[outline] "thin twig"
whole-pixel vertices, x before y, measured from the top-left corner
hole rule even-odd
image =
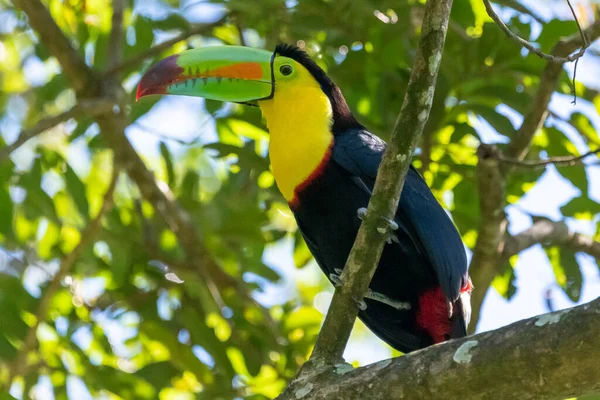
[[[55,116],[42,119],[36,125],[21,132],[15,142],[1,149],[0,150],[0,163],[6,161],[11,153],[32,138],[59,124],[67,121],[72,118],[76,118],[82,116],[96,116],[111,112],[115,104],[114,101],[102,98],[98,99],[84,100],[78,102],[73,108],[61,114]]]
[[[217,26],[221,25],[228,19],[228,13],[218,20],[211,23],[195,26],[175,37],[159,44],[145,51],[126,60],[122,63],[109,68],[101,74],[104,78],[118,72],[138,65],[138,64],[146,59],[156,56],[165,51],[180,41],[186,40],[191,36],[204,34],[210,31]]]
[[[588,152],[579,156],[564,156],[554,157],[544,160],[522,160],[506,157],[500,152],[498,152],[498,160],[501,162],[523,168],[533,168],[544,167],[551,164],[558,166],[571,166],[583,164],[584,159],[592,155],[600,154],[600,148]]]
[[[524,116],[523,121],[511,140],[506,150],[507,156],[519,159],[523,159],[527,153],[534,135],[543,124],[546,118],[551,97],[555,90],[559,79],[564,70],[563,65],[551,62],[547,62],[544,70],[541,75],[537,90],[530,104],[529,110]],[[566,56],[578,48],[584,45],[582,38],[588,43],[600,37],[600,21],[599,19],[585,29],[583,36],[579,33],[573,34],[557,42],[553,48],[552,54],[558,56]],[[510,170],[506,168],[501,168],[505,176]]]
[[[576,23],[580,34],[582,38],[583,49],[587,48],[589,45],[585,36],[582,29],[574,9],[571,4],[570,0],[566,0],[566,1]],[[572,104],[575,105],[577,100],[577,96],[576,77],[579,58],[575,59],[572,82],[573,86],[573,99]]]
[[[561,64],[574,61],[583,56],[588,46],[587,41],[576,17],[574,11],[573,12],[578,27],[583,40],[580,50],[574,54],[563,57],[545,53],[534,46],[526,40],[513,33],[495,12],[489,0],[483,0],[487,13],[498,25],[507,36],[508,37],[519,44],[523,47],[545,60]],[[568,0],[567,1],[572,10],[573,10]]]
[[[239,15],[236,15],[234,19],[234,21],[236,28],[237,28],[239,37],[240,45],[245,46],[246,46],[246,42],[243,31],[243,27]]]
[[[102,219],[113,206],[113,196],[119,176],[119,169],[114,165],[111,180],[108,188],[104,196],[101,208],[97,215],[86,227],[81,233],[81,238],[79,242],[72,252],[66,255],[62,260],[59,269],[42,294],[36,314],[36,322],[29,328],[25,338],[19,349],[19,352],[9,369],[9,377],[7,381],[8,388],[10,388],[15,377],[20,376],[28,370],[27,362],[27,354],[36,346],[37,340],[37,330],[40,324],[47,319],[52,299],[59,290],[63,279],[70,273],[77,261],[88,247],[92,244],[102,229]]]

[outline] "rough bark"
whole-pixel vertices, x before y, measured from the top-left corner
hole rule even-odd
[[[497,330],[441,344],[397,358],[355,369],[346,364],[338,365],[331,371],[293,382],[291,388],[277,400],[383,400],[396,399],[493,400],[533,400],[562,399],[600,391],[600,370],[598,363],[600,352],[600,298],[593,302],[570,309],[543,315],[515,323]]]

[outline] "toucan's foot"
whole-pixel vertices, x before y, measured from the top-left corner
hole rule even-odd
[[[380,216],[381,219],[385,221],[387,226],[384,228],[378,228],[378,230],[382,230],[383,229],[387,231],[388,229],[392,231],[395,231],[399,229],[399,225],[393,220]]]
[[[338,268],[335,268],[334,270],[335,274],[339,275],[340,277],[342,274],[343,270]]]
[[[386,241],[388,244],[395,243],[400,243],[398,238],[395,233],[391,232],[387,232]]]
[[[331,281],[335,287],[340,287],[343,285],[343,281],[341,278],[341,270],[339,274],[337,274],[338,270],[339,269],[335,269],[336,273],[333,273],[329,274],[329,277]]]
[[[379,233],[387,235],[386,240],[387,244],[395,243],[399,243],[397,236],[392,232],[399,229],[398,224],[393,220],[380,216],[381,219],[384,220],[386,225],[378,228],[377,229]],[[357,216],[360,220],[364,220],[367,213],[367,208],[363,207],[357,210]]]
[[[358,300],[355,298],[353,298],[357,306],[360,311],[363,311],[367,309],[367,305],[365,301],[363,300]]]
[[[390,298],[380,293],[373,292],[370,288],[364,297],[387,305],[388,305],[398,310],[411,310],[411,305],[407,302],[401,302]]]

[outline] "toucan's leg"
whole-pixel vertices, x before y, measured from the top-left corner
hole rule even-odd
[[[393,232],[399,228],[398,224],[394,221],[381,216],[379,217],[385,221],[387,226],[383,227],[379,227],[377,230],[382,234],[386,235],[386,242],[390,245],[392,242],[399,243],[399,239],[397,237]],[[367,208],[362,207],[357,210],[357,215],[360,220],[364,220],[367,212]]]
[[[341,275],[343,271],[340,269],[336,268],[335,270],[334,268],[334,273],[329,274],[329,277],[335,287],[339,287],[343,285],[343,280],[341,279]],[[353,299],[356,303],[358,308],[362,311],[366,310],[367,306],[365,302],[362,300]]]
[[[363,298],[374,300],[390,306],[396,309],[401,310],[409,310],[412,306],[407,302],[402,302],[394,300],[380,293],[373,292],[370,288]],[[333,273],[329,274],[330,279],[336,288],[344,284],[341,278],[342,270],[336,268]],[[357,304],[358,308],[363,311],[367,309],[367,304],[362,300],[354,299]]]
[[[365,293],[365,298],[367,298],[390,306],[398,310],[409,310],[411,307],[410,303],[406,302],[401,302],[390,298],[382,294],[377,292],[373,292],[370,288],[366,294]]]

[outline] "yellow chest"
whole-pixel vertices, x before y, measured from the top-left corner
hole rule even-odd
[[[331,125],[332,111],[330,103],[326,95],[317,87],[298,87],[279,91],[273,99],[259,103],[262,111],[266,119],[271,138],[270,143],[270,153],[271,167],[277,184],[281,192],[288,202],[292,202],[295,197],[295,192],[320,165],[322,160],[327,156],[333,141],[333,135],[330,129]]]

